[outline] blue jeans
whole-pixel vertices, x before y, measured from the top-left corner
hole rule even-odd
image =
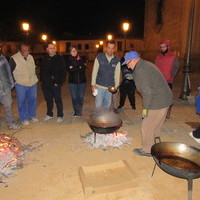
[[[98,107],[102,107],[108,109],[109,109],[111,102],[112,98],[112,94],[108,91],[108,89],[99,88],[98,86],[98,93],[96,97],[95,98],[95,106]]]
[[[82,110],[84,98],[85,89],[86,87],[86,83],[76,84],[74,84],[70,83],[69,86],[70,91],[71,95],[72,101],[74,112],[75,115],[82,115]]]
[[[34,85],[29,87],[28,86],[24,86],[19,84],[16,84],[15,87],[17,96],[18,108],[19,115],[20,121],[25,121],[33,118],[36,116],[36,112],[37,96],[37,84]]]

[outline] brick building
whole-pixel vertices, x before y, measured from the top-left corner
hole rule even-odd
[[[192,35],[191,58],[191,62],[192,71],[196,71],[200,72],[200,55],[199,57],[200,49],[200,28],[199,24],[200,18],[200,14],[198,11],[200,8],[200,0],[146,0],[145,9],[145,27],[144,38],[145,58],[153,62],[155,61],[155,57],[159,50],[159,42],[164,39],[169,39],[171,42],[171,46],[172,50],[179,56],[181,66],[184,65],[188,47],[188,34],[191,27],[190,19],[191,13],[191,9],[194,2],[195,7],[194,12],[194,18]]]

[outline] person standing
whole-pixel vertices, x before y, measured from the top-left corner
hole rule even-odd
[[[133,70],[133,76],[137,90],[141,94],[143,101],[143,118],[141,126],[142,148],[134,149],[134,153],[140,156],[151,156],[151,148],[154,143],[154,138],[160,135],[161,129],[165,120],[168,108],[172,103],[172,93],[166,81],[161,73],[156,66],[152,63],[147,61],[140,58],[139,54],[135,51],[131,51],[126,54],[124,64],[126,64],[129,68]]]
[[[37,84],[38,80],[37,78],[35,69],[36,67],[33,57],[29,53],[30,48],[29,45],[24,43],[20,45],[20,47],[19,52],[11,56],[9,63],[10,63],[11,71],[12,71],[15,82],[15,87],[17,96],[18,108],[19,116],[20,120],[23,125],[29,125],[29,120],[32,122],[37,122],[38,120],[36,117],[37,94]]]
[[[120,59],[114,55],[115,45],[115,41],[108,41],[106,45],[106,51],[103,53],[97,56],[94,62],[94,64],[92,74],[92,78],[91,85],[93,94],[94,94],[96,89],[98,89],[98,93],[95,97],[95,106],[98,107],[102,107],[108,109],[109,109],[112,99],[112,94],[109,92],[108,87],[116,87],[119,85],[120,75]]]
[[[16,130],[20,129],[20,126],[14,122],[12,115],[12,102],[11,89],[14,88],[14,81],[12,76],[10,67],[8,62],[4,55],[1,52],[0,54],[0,103],[3,104],[5,111],[5,116],[8,128],[11,129],[16,129]]]
[[[132,74],[132,70],[128,68],[126,64],[123,65],[121,65],[122,77],[123,79],[127,78],[126,79],[122,85],[121,84],[120,91],[120,102],[118,108],[118,109],[122,109],[125,103],[126,97],[127,95],[132,109],[134,110],[136,109],[135,104],[135,85]],[[121,63],[123,63],[125,59],[124,56],[125,58],[126,53],[130,52],[129,51],[125,51],[123,56],[121,60]]]
[[[71,95],[74,112],[74,117],[78,117],[82,116],[82,111],[84,99],[84,95],[86,87],[86,74],[85,76],[86,66],[85,59],[78,55],[77,47],[73,46],[69,48],[70,54],[66,59],[66,64],[67,70],[69,74],[68,83],[69,81],[69,87]]]
[[[200,126],[198,126],[198,128],[188,134],[198,143],[200,143]],[[196,114],[200,115],[200,84],[198,88],[198,93],[196,97]]]
[[[159,69],[163,75],[166,80],[168,84],[172,91],[174,81],[174,77],[177,75],[179,68],[179,66],[178,57],[170,51],[170,41],[168,40],[164,40],[160,42],[160,52],[156,57],[155,64]],[[167,118],[170,118],[170,116],[172,105],[171,105],[169,109],[167,114]]]
[[[40,80],[43,93],[46,103],[47,107],[47,111],[46,116],[43,121],[47,121],[53,118],[53,111],[54,99],[57,109],[57,122],[59,123],[63,121],[63,105],[61,93],[61,87],[65,80],[66,76],[66,67],[65,65],[64,58],[60,56],[60,55],[56,53],[56,46],[52,43],[48,43],[46,48],[48,55],[47,55],[43,58],[40,73]]]

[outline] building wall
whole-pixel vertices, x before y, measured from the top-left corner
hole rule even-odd
[[[161,40],[165,39],[169,39],[171,42],[171,50],[176,53],[179,57],[180,62],[181,66],[184,66],[187,49],[188,33],[190,21],[190,13],[192,2],[192,0],[163,0],[163,7],[162,11],[163,23],[160,25],[156,25],[156,16],[157,2],[160,0],[146,0],[145,15],[145,31],[144,35],[145,47],[145,58],[150,60],[154,63],[155,57],[159,50],[159,44]],[[200,15],[197,11],[200,7],[200,0],[196,0],[195,18],[194,22],[193,31],[193,43],[191,53],[192,53],[191,58],[191,62],[193,62],[193,69],[198,69],[199,61],[197,58],[197,54],[199,54],[200,44],[200,29],[198,25],[200,19]],[[196,58],[195,63],[194,58]]]

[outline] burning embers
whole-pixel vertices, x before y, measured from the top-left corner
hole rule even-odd
[[[87,137],[84,138],[84,142],[89,143],[91,144],[93,148],[103,148],[110,147],[121,148],[122,145],[126,144],[130,144],[130,140],[132,139],[127,137],[127,132],[125,131],[118,131],[113,133],[107,134],[99,134],[91,133],[85,136]]]
[[[0,134],[0,178],[3,176],[7,176],[11,174],[13,169],[17,167],[19,163],[20,159],[20,158],[23,154],[23,152],[20,144],[18,140],[5,134]]]

